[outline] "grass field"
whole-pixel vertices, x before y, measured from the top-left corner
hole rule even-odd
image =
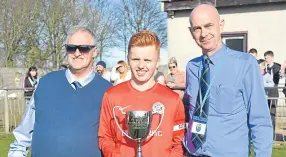
[[[8,134],[0,134],[0,157],[7,157],[7,154],[9,149],[9,145],[14,141],[14,138],[12,134],[6,135]],[[27,156],[30,157],[30,156],[31,155]]]
[[[9,134],[10,135],[0,134],[0,157],[7,157],[7,153],[9,148],[9,146],[14,139],[13,135]],[[286,144],[276,144],[273,146],[273,150],[272,157],[285,157],[286,155]],[[253,153],[251,153],[251,157],[253,157]]]

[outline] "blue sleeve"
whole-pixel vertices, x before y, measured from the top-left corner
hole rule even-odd
[[[186,87],[185,94],[187,101],[188,99],[189,104],[188,109],[189,107],[189,117],[191,121],[192,118],[192,114],[193,116],[194,109],[196,106],[196,96],[198,96],[194,93],[192,92],[195,91],[191,89],[196,87],[196,80],[197,78],[194,73],[196,72],[193,71],[194,69],[191,64],[191,62],[189,62],[186,68]]]
[[[34,128],[35,118],[35,108],[34,95],[33,95],[30,100],[26,108],[26,111],[23,116],[21,124],[16,128],[13,132],[15,139],[15,141],[10,145],[10,149],[8,153],[8,157],[26,157],[28,153],[28,149],[31,145],[32,139],[32,133]]]
[[[265,95],[265,91],[264,89],[262,76],[259,67],[254,58],[250,57],[248,61],[246,69],[245,76],[243,80],[243,95],[245,103],[248,109],[248,120],[250,131],[251,129],[252,140],[254,147],[254,152],[256,157],[267,157],[271,156],[272,152],[273,134],[273,130],[271,121],[270,114],[267,102]]]

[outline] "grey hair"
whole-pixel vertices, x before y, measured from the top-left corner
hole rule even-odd
[[[70,37],[71,36],[76,33],[80,31],[85,32],[87,32],[92,36],[93,40],[92,45],[96,45],[96,38],[94,33],[88,28],[84,26],[75,26],[71,28],[70,28],[68,32],[66,40],[66,44],[68,44],[68,40]]]

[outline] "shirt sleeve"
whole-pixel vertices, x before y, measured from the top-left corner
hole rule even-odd
[[[177,110],[175,116],[176,114],[174,121],[174,126],[172,142],[173,141],[172,147],[173,146],[172,150],[170,154],[170,157],[182,157],[183,155],[183,145],[182,143],[183,137],[185,133],[185,127],[186,129],[185,120],[185,115],[184,106],[181,100],[182,99],[178,99],[177,103],[178,105]]]
[[[21,123],[13,132],[15,139],[15,141],[10,145],[10,149],[8,153],[8,157],[26,157],[28,153],[28,149],[31,145],[32,139],[32,133],[34,128],[35,118],[35,109],[34,96],[32,96],[29,103],[26,108],[26,111],[22,119],[22,121]]]
[[[186,88],[185,93],[186,99],[188,102],[189,103],[187,107],[189,111],[188,111],[190,119],[191,119],[193,114],[196,103],[194,102],[195,98],[194,100],[195,96],[194,95],[190,93],[191,89],[191,82],[194,81],[193,78],[194,77],[189,64],[188,64],[186,68]]]
[[[99,130],[98,134],[99,142],[99,147],[101,150],[103,154],[103,156],[108,157],[121,157],[119,146],[116,143],[115,131],[114,133],[113,131],[115,126],[111,124],[113,124],[113,116],[111,104],[109,100],[108,95],[106,92],[105,94],[102,101],[102,106],[100,116]]]
[[[259,69],[258,65],[253,58],[249,58],[251,59],[247,61],[250,63],[246,70],[245,75],[243,82],[244,85],[243,90],[243,94],[244,100],[248,110],[248,121],[252,136],[252,140],[254,147],[254,152],[256,157],[267,157],[271,156],[272,152],[273,132],[269,109],[268,108],[267,101],[265,95],[265,89],[264,91],[262,76]]]

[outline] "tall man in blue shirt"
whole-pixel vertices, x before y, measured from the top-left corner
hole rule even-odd
[[[250,143],[253,142],[255,156],[260,157],[270,157],[272,152],[272,147],[273,131],[268,107],[263,86],[262,77],[256,59],[247,53],[235,51],[230,49],[222,43],[221,35],[224,25],[224,20],[221,20],[218,12],[214,6],[204,4],[194,8],[190,16],[190,21],[191,27],[189,28],[194,40],[202,50],[203,55],[188,62],[186,70],[187,74],[187,86],[186,93],[189,97],[190,103],[190,120],[187,132],[184,139],[184,144],[186,148],[193,156],[230,157],[248,157],[250,150]]]
[[[112,84],[93,72],[93,65],[97,52],[95,45],[95,36],[90,30],[84,27],[76,27],[69,32],[67,37],[66,48],[69,67],[68,69],[49,73],[40,79],[39,84],[27,108],[21,124],[14,130],[15,142],[11,144],[8,157],[27,157],[28,149],[32,144],[32,157],[100,157],[101,153],[98,148],[98,141],[97,137],[98,125],[101,101],[105,91]]]

